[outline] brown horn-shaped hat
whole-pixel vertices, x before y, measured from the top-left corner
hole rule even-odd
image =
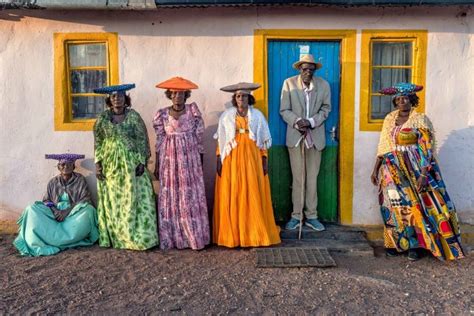
[[[261,87],[261,85],[256,83],[253,83],[241,82],[236,84],[230,85],[220,88],[220,90],[227,92],[235,93],[238,91],[249,94],[251,93],[251,91],[255,90]]]

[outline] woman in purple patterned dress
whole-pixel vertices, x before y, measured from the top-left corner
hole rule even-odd
[[[157,85],[158,88],[166,89],[165,95],[172,101],[172,106],[160,109],[154,117],[153,124],[157,137],[155,175],[160,182],[160,188],[158,196],[158,216],[160,243],[160,249],[182,248],[203,249],[210,241],[208,213],[206,202],[202,167],[203,151],[202,137],[204,130],[204,123],[196,103],[185,104],[186,99],[190,96],[190,89],[196,89],[197,85],[183,78],[175,77]]]

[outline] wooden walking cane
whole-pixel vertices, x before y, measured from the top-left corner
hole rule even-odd
[[[300,222],[298,238],[300,241],[302,237],[303,217],[304,204],[305,192],[305,143],[305,139],[307,131],[305,131],[305,133],[300,137],[302,137],[300,142],[301,148],[302,162],[303,160],[301,171],[302,169],[302,178],[301,199],[301,205],[303,206],[301,211]]]

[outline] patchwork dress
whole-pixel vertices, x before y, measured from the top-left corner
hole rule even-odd
[[[124,122],[118,124],[112,123],[112,112],[108,110],[104,111],[98,118],[94,127],[95,147],[95,162],[101,162],[105,180],[98,180],[98,220],[100,235],[99,244],[103,247],[112,247],[121,249],[144,250],[158,245],[158,239],[155,198],[151,178],[146,166],[150,155],[149,143],[145,125],[139,114],[132,109],[126,109]],[[136,167],[141,163],[146,167],[142,176],[135,176]]]
[[[153,123],[157,137],[156,146],[157,159],[159,159],[159,170],[160,188],[158,198],[158,206],[160,245],[161,249],[182,248],[203,249],[210,241],[208,211],[206,201],[202,167],[200,154],[204,152],[202,138],[204,130],[204,123],[196,103],[185,104],[185,111],[177,120],[169,114],[169,107],[159,110],[154,118]]]
[[[13,243],[22,256],[43,256],[52,255],[69,248],[93,245],[99,237],[97,226],[97,215],[96,210],[92,205],[89,191],[85,179],[81,174],[73,173],[71,178],[66,182],[59,175],[50,180],[47,187],[47,191],[43,198],[43,201],[38,201],[28,206],[24,211],[18,220],[19,232]],[[51,209],[46,206],[44,202],[54,203],[56,208],[61,211],[68,209],[72,204],[74,206],[68,216],[61,222],[57,221]]]
[[[454,205],[449,196],[442,178],[438,163],[434,155],[435,149],[434,133],[431,122],[425,115],[412,111],[407,121],[402,126],[397,126],[395,122],[398,115],[398,109],[388,114],[384,121],[378,149],[378,156],[383,158],[379,174],[380,184],[379,202],[385,227],[384,232],[384,240],[385,248],[393,248],[401,252],[410,249],[423,248],[429,250],[436,258],[451,260],[465,257],[461,244],[458,220]],[[427,168],[428,172],[425,186],[419,193],[416,187],[417,180],[420,176],[422,168]]]

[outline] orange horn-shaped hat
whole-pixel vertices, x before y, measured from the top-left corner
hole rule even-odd
[[[174,90],[187,90],[198,89],[198,86],[194,83],[189,80],[185,79],[181,77],[173,77],[156,85],[157,88],[167,89]]]

